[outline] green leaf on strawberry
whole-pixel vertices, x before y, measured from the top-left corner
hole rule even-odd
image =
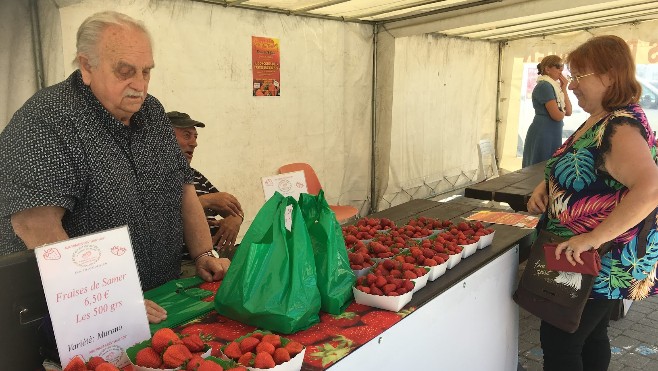
[[[354,349],[353,343],[348,339],[344,339],[349,341],[331,342],[316,346],[312,346],[307,349],[307,353],[310,361],[310,363],[320,363],[323,368],[336,362],[350,353]]]

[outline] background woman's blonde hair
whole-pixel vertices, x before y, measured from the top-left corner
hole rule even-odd
[[[562,66],[562,58],[556,55],[549,55],[545,57],[541,60],[541,61],[537,66],[538,74],[542,75],[545,73],[545,69],[553,66],[558,67],[558,66]]]

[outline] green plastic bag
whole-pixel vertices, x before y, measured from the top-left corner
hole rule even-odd
[[[259,211],[236,252],[229,268],[215,298],[215,310],[226,317],[257,327],[286,334],[299,331],[319,322],[320,296],[316,280],[316,270],[312,247],[301,212],[297,203],[292,197],[285,198],[276,192]],[[286,229],[285,222],[286,208],[289,204],[292,209],[292,223],[290,231]]]
[[[158,330],[165,327],[173,328],[211,311],[215,308],[211,301],[203,301],[203,299],[214,294],[210,291],[201,289],[197,286],[205,281],[198,276],[170,281],[144,293],[144,298],[153,301],[164,308],[167,312],[167,319],[157,324],[150,324],[150,330],[152,334]]]
[[[321,310],[331,314],[341,314],[353,299],[352,287],[356,279],[353,271],[350,266],[342,230],[333,212],[325,199],[323,190],[316,196],[303,193],[300,197],[299,203],[311,241],[314,252],[318,286],[321,297]]]

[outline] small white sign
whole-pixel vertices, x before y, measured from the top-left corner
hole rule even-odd
[[[295,171],[272,176],[263,177],[262,181],[265,199],[266,201],[270,199],[275,192],[279,192],[284,196],[291,196],[298,200],[301,193],[308,193],[307,188],[306,179],[303,171]]]
[[[129,361],[125,354],[124,349],[151,337],[139,279],[131,245],[127,226],[119,228],[71,239],[37,248],[35,252],[62,365],[66,365],[76,356],[81,356],[86,360],[93,356],[100,356],[119,367],[128,365]]]

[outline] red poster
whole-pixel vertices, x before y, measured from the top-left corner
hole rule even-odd
[[[280,96],[280,62],[279,39],[252,36],[252,60],[253,82],[253,96]]]

